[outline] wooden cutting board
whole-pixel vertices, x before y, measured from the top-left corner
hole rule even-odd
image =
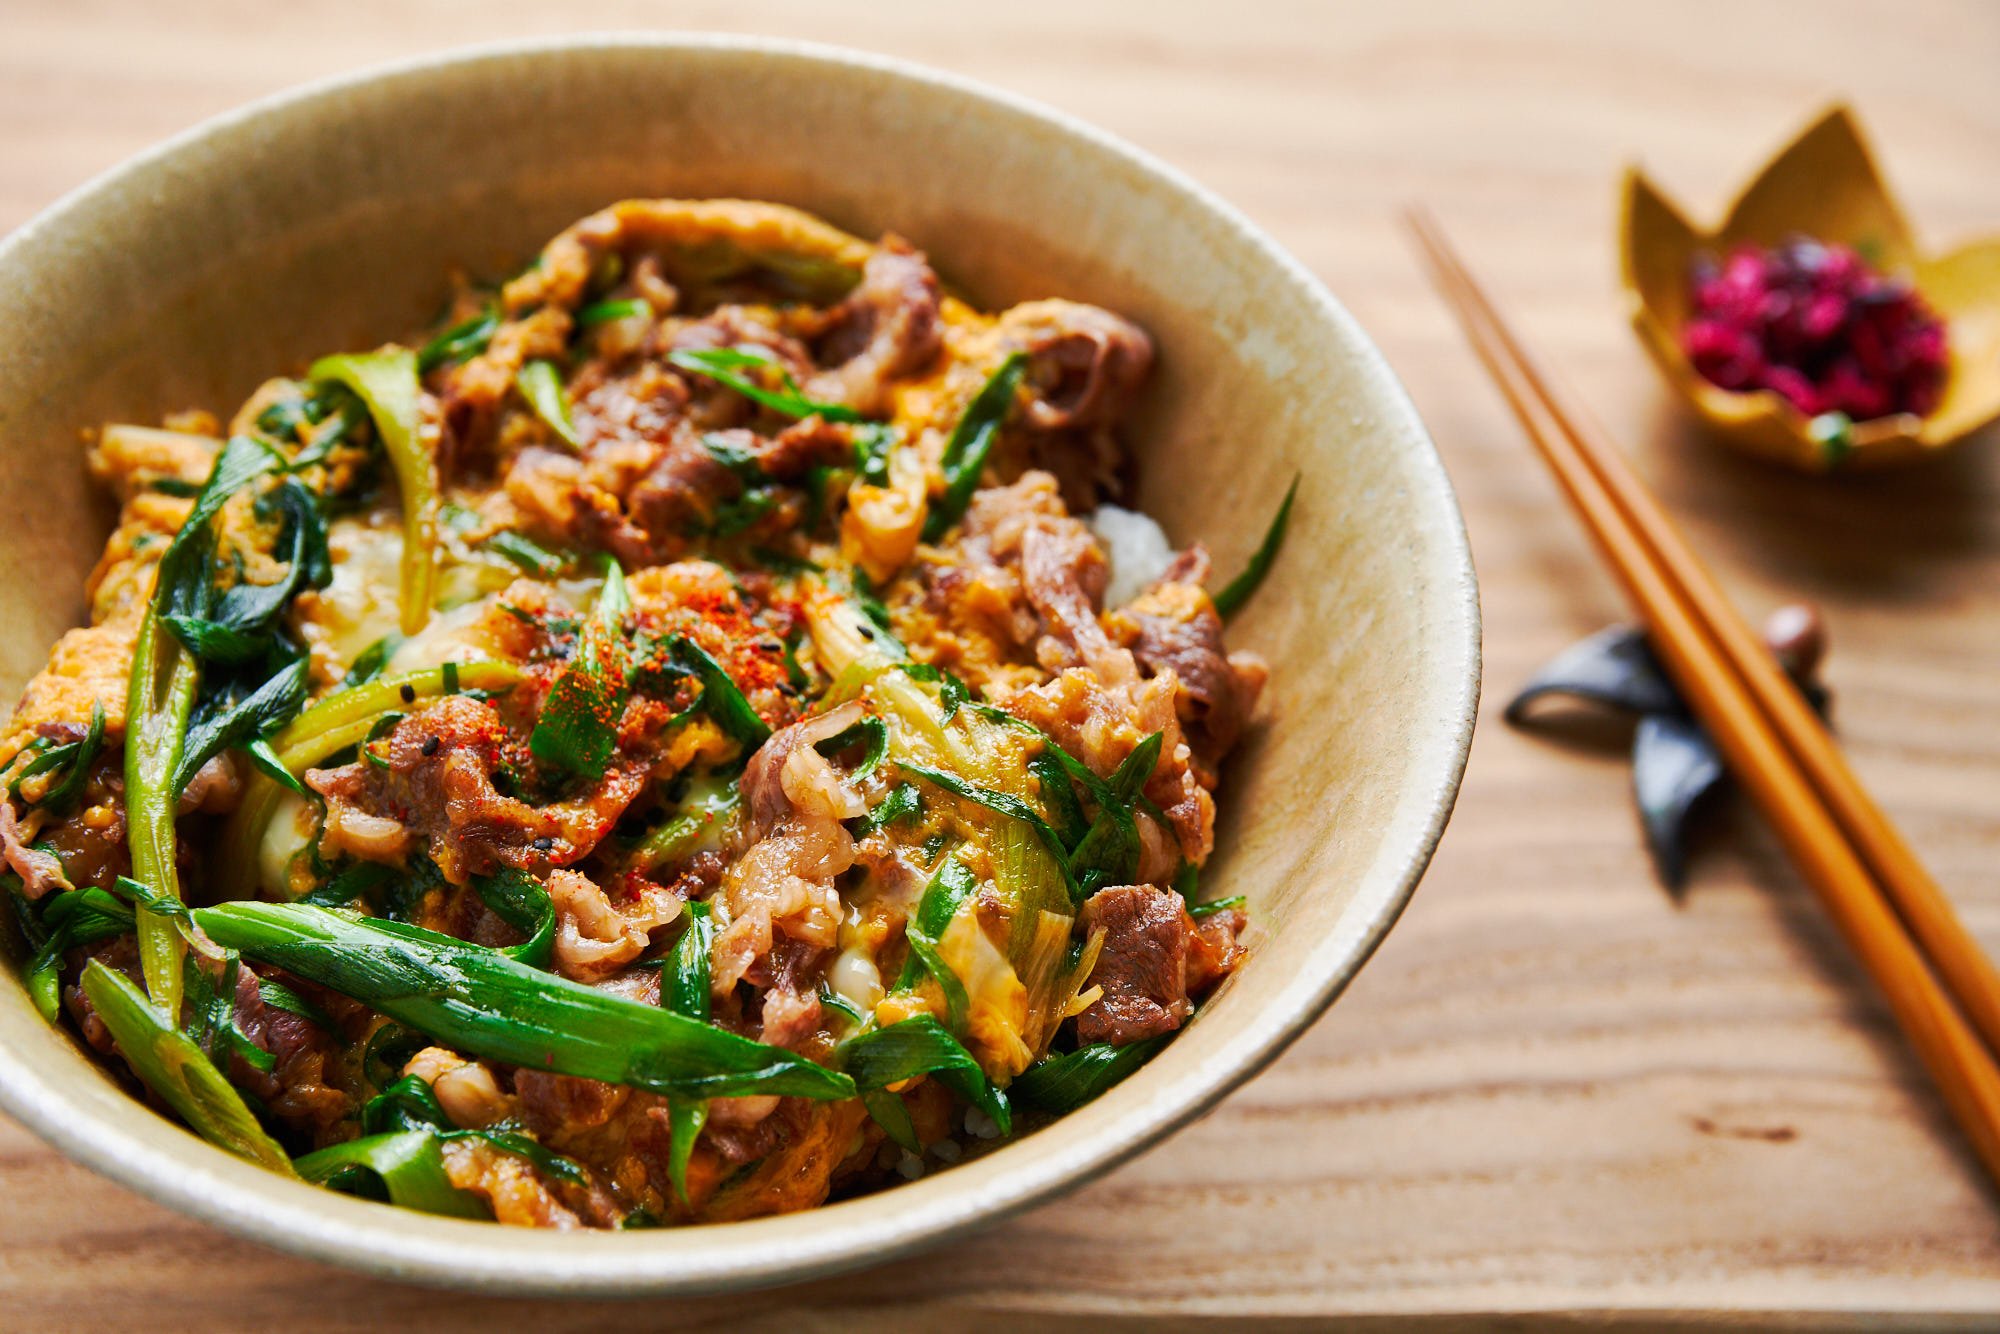
[[[1455,821],[1412,909],[1346,999],[1278,1064],[1204,1121],[1110,1178],[948,1252],[772,1295],[615,1309],[494,1302],[350,1278],[190,1223],[66,1163],[11,1123],[0,1123],[0,1326],[94,1328],[142,1311],[147,1328],[590,1327],[637,1317],[723,1327],[1102,1327],[1108,1318],[1365,1314],[1386,1323],[1503,1325],[1559,1312],[1650,1323],[1986,1324],[2000,1313],[2000,1211],[1864,980],[1754,818],[1725,809],[1678,906],[1652,884],[1616,749],[1521,736],[1497,718],[1510,691],[1557,648],[1621,615],[1614,592],[1421,278],[1394,218],[1405,200],[1428,200],[1536,343],[1568,372],[1750,610],[1805,594],[1828,611],[1837,720],[1858,767],[1992,948],[2000,940],[2000,440],[1989,437],[1914,473],[1814,483],[1722,454],[1675,410],[1624,325],[1613,282],[1616,171],[1637,155],[1673,190],[1706,207],[1832,95],[1855,99],[1927,243],[2000,228],[2000,6],[1927,2],[1357,5],[1031,0],[977,10],[913,0],[592,4],[367,0],[0,3],[0,227],[11,227],[92,174],[210,114],[299,81],[456,44],[593,26],[726,28],[841,42],[934,63],[1064,107],[1168,158],[1237,203],[1317,271],[1375,335],[1430,423],[1465,504],[1484,591],[1488,704]]]

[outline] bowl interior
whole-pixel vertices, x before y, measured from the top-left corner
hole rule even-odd
[[[1245,558],[1295,470],[1304,478],[1290,540],[1272,578],[1231,636],[1275,664],[1263,725],[1229,766],[1208,894],[1248,893],[1262,948],[1203,1019],[1135,1078],[1088,1108],[982,1161],[825,1212],[660,1235],[550,1236],[436,1219],[334,1197],[237,1163],[129,1100],[37,1018],[18,987],[0,986],[0,1102],[75,1156],[171,1204],[266,1241],[384,1272],[499,1289],[592,1292],[715,1288],[805,1275],[882,1256],[1040,1197],[1137,1149],[1201,1110],[1275,1054],[1348,980],[1399,910],[1444,822],[1463,762],[1477,688],[1477,607],[1461,523],[1436,456],[1401,389],[1342,309],[1234,215],[1154,162],[1050,113],[875,59],[766,43],[652,38],[480,52],[342,81],[223,119],[95,183],[0,245],[0,423],[0,692],[14,693],[81,612],[81,585],[105,534],[105,511],[83,478],[78,428],[199,405],[227,414],[260,379],[329,349],[369,346],[427,323],[447,293],[447,268],[501,276],[573,218],[627,195],[743,196],[795,203],[866,237],[897,230],[929,253],[949,284],[989,307],[1052,294],[1097,302],[1138,320],[1158,339],[1160,371],[1138,431],[1142,502],[1178,542],[1207,541],[1228,573]]]

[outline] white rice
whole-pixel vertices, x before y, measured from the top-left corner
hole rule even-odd
[[[1147,515],[1106,503],[1098,508],[1089,522],[1109,556],[1110,576],[1105,599],[1107,608],[1123,607],[1163,574],[1176,552],[1160,526]]]

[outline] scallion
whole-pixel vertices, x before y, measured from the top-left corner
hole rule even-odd
[[[413,926],[348,916],[308,905],[236,902],[195,910],[195,922],[214,942],[348,996],[459,1051],[524,1067],[639,1087],[675,1098],[772,1094],[826,1100],[855,1096],[852,1080],[794,1053],[755,1042],[694,1019],[541,972],[493,950]]]
[[[548,427],[573,450],[581,448],[580,440],[573,423],[560,372],[552,362],[538,359],[529,361],[522,365],[516,375],[516,383],[524,398]]]
[[[1280,506],[1245,569],[1212,597],[1218,614],[1226,618],[1238,611],[1257,590],[1270,570],[1283,543],[1302,475],[1295,475]]]

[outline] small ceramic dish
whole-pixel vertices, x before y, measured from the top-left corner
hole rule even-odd
[[[116,1087],[12,985],[0,986],[0,1104],[74,1158],[205,1222],[312,1257],[386,1275],[502,1292],[597,1296],[718,1290],[800,1279],[930,1246],[1098,1175],[1200,1114],[1274,1058],[1350,981],[1403,908],[1444,827],[1466,758],[1478,692],[1477,596],[1461,519],[1441,464],[1403,390],[1360,328],[1311,276],[1235,212],[1171,169],[1075,121],[956,79],[857,54],[743,39],[629,36],[473,51],[364,74],[279,97],[199,128],[92,183],[0,243],[0,621],[0,689],[12,695],[81,612],[78,593],[108,525],[83,475],[80,427],[238,401],[267,373],[331,347],[369,347],[434,317],[449,267],[504,274],[570,220],[626,196],[733,196],[795,203],[863,236],[893,228],[927,251],[946,281],[988,306],[1053,294],[1104,304],[1149,328],[1162,356],[1140,421],[1140,501],[1178,541],[1207,540],[1225,570],[1244,560],[1295,470],[1304,476],[1288,544],[1262,595],[1233,626],[1232,641],[1277,663],[1260,727],[1226,773],[1220,851],[1203,881],[1213,895],[1246,893],[1263,941],[1252,961],[1161,1056],[1098,1101],[988,1156],[888,1191],[789,1216],[671,1230],[561,1235],[391,1209],[282,1178],[214,1149]]]
[[[2000,417],[2000,236],[1981,239],[1935,257],[1919,249],[1848,108],[1836,104],[1767,163],[1734,200],[1715,229],[1701,231],[1635,166],[1625,176],[1622,218],[1622,275],[1634,328],[1671,383],[1722,438],[1754,454],[1809,471],[1898,464],[1926,457]],[[1770,390],[1745,393],[1722,389],[1698,374],[1681,345],[1693,263],[1703,255],[1721,258],[1740,245],[1774,246],[1798,235],[1851,247],[1877,269],[1905,277],[1947,326],[1949,363],[1941,400],[1927,416],[1901,414],[1857,423],[1831,439],[1788,401]]]

